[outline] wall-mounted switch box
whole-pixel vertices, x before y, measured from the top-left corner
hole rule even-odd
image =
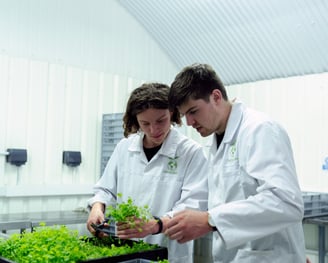
[[[6,161],[14,165],[19,166],[20,166],[26,163],[27,161],[27,150],[25,149],[7,149]]]
[[[77,151],[63,151],[63,163],[69,166],[75,167],[81,164],[81,152]]]

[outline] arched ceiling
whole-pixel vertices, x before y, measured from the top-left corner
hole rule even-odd
[[[134,16],[153,37],[172,60],[178,69],[190,64],[198,62],[211,64],[219,74],[225,84],[229,85],[267,79],[279,78],[292,76],[328,72],[328,0],[173,0],[117,0],[126,10]]]

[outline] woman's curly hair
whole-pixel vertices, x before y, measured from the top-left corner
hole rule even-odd
[[[123,119],[124,136],[126,137],[130,134],[138,132],[140,128],[136,115],[146,110],[151,108],[156,109],[169,109],[168,97],[170,89],[168,85],[163,84],[159,83],[145,83],[139,87],[132,91],[132,92],[127,103],[126,110]],[[177,109],[175,109],[172,114],[171,121],[172,125],[181,125],[182,121],[179,113]]]

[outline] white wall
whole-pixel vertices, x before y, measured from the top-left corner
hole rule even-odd
[[[289,134],[293,147],[296,166],[301,187],[303,191],[315,191],[328,192],[328,171],[321,170],[324,160],[328,155],[328,105],[326,100],[328,99],[328,73],[323,74],[311,75],[263,81],[228,87],[228,91],[231,98],[238,97],[244,101],[250,106],[266,112],[281,123],[285,127]]]
[[[15,0],[9,1],[0,1],[0,185],[0,213],[74,209],[83,205],[90,196],[92,186],[100,176],[100,150],[102,113],[123,112],[129,92],[144,81],[159,81],[169,84],[177,70],[166,55],[144,29],[115,1],[100,0],[38,1],[34,0],[24,1]],[[6,162],[4,154],[8,148],[22,148],[28,150],[28,162],[18,168]],[[82,164],[75,169],[62,164],[62,154],[64,150],[82,151]]]
[[[81,205],[85,199],[84,195],[99,176],[100,166],[100,153],[101,119],[103,113],[123,112],[128,93],[143,81],[159,81],[170,84],[178,70],[147,32],[115,1],[99,0],[39,1],[1,0],[0,6],[0,153],[5,152],[7,148],[26,148],[28,152],[28,163],[18,168],[5,162],[5,157],[0,155],[0,207],[2,212],[11,212],[20,211],[23,204],[24,210],[53,209],[61,209],[75,207]],[[301,186],[304,191],[328,191],[328,175],[321,170],[324,157],[328,155],[327,105],[325,101],[328,91],[328,73],[283,79],[270,80],[227,87],[230,97],[237,96],[251,106],[268,113],[283,124],[289,133],[294,149],[296,163]],[[78,150],[82,152],[82,165],[74,169],[61,164],[62,150]],[[72,195],[64,198],[39,198],[44,192],[51,194],[65,192]],[[187,133],[203,144],[206,140],[190,129],[186,129]],[[30,195],[31,191],[37,196],[23,199],[4,196]],[[74,184],[76,191],[69,191]],[[43,186],[35,189],[30,185]]]
[[[230,99],[237,98],[241,100],[254,109],[265,112],[284,126],[290,136],[300,185],[303,191],[328,192],[328,170],[323,170],[322,167],[328,154],[328,102],[328,73],[308,75],[279,79],[268,80],[229,86],[226,87]],[[195,130],[189,128],[182,131],[203,145],[207,144],[208,138],[202,138]]]
[[[139,79],[154,80],[165,80],[177,71],[175,67],[155,42],[133,17],[115,0],[49,0],[45,1],[33,0],[0,0],[0,52],[18,57],[26,57],[57,64],[71,65],[97,71],[111,73]]]

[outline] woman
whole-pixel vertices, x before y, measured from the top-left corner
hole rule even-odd
[[[95,235],[95,231],[91,226],[92,222],[97,224],[103,221],[106,206],[122,202],[131,197],[136,205],[141,206],[148,205],[152,214],[160,219],[153,219],[147,222],[136,221],[138,227],[126,229],[126,225],[118,225],[117,235],[121,238],[142,238],[145,242],[167,247],[170,262],[193,262],[193,246],[192,241],[181,245],[176,241],[167,239],[164,234],[167,223],[174,213],[189,208],[207,210],[207,172],[205,166],[206,158],[200,145],[189,139],[176,130],[172,125],[181,124],[180,114],[176,111],[170,112],[168,102],[169,86],[157,83],[144,84],[133,91],[130,96],[123,119],[124,125],[124,138],[118,143],[104,171],[103,175],[94,188],[95,196],[88,203],[91,209],[87,224],[89,231]]]

